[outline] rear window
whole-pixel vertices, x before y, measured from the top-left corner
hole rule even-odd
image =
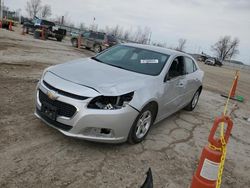
[[[44,25],[50,26],[54,26],[56,25],[52,22],[47,21],[45,20],[41,20],[41,23],[39,24]]]
[[[116,42],[116,40],[114,36],[109,35],[107,36],[108,40],[108,41],[112,42]]]

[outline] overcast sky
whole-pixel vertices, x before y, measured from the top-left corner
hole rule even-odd
[[[250,64],[250,0],[162,0],[42,0],[43,4],[48,4],[52,6],[53,17],[63,15],[67,13],[72,21],[77,25],[83,21],[87,27],[92,23],[94,17],[96,18],[95,23],[101,28],[105,28],[106,25],[113,26],[118,24],[124,28],[135,29],[139,26],[143,27],[146,26],[150,27],[152,31],[152,41],[161,42],[173,47],[177,45],[179,37],[187,39],[186,51],[193,53],[197,53],[202,51],[212,55],[211,49],[211,45],[215,43],[221,36],[229,35],[240,39],[240,54],[234,58],[240,60],[247,64]],[[4,0],[6,5],[11,9],[15,10],[20,8],[25,15],[25,10],[26,0]]]

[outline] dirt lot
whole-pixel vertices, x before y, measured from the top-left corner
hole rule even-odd
[[[205,71],[204,89],[197,107],[193,112],[180,111],[153,127],[146,140],[140,144],[134,145],[125,144],[113,145],[93,143],[66,137],[57,131],[47,126],[33,115],[35,103],[34,97],[36,84],[44,68],[50,65],[61,63],[73,59],[89,56],[94,53],[83,49],[79,50],[72,48],[68,40],[63,42],[34,40],[30,35],[22,36],[19,32],[12,32],[0,30],[0,164],[0,187],[139,187],[144,180],[147,169],[152,168],[155,187],[180,188],[187,188],[191,181],[192,176],[197,166],[202,147],[207,143],[207,138],[214,118],[221,113],[224,105],[225,99],[219,96],[221,92],[228,92],[234,75],[234,70],[226,67],[213,67],[200,64],[201,68]],[[250,104],[249,100],[250,86],[250,72],[241,71],[238,94],[245,96],[245,103],[231,102],[229,107],[230,111],[235,103],[240,107],[230,115],[235,123],[228,147],[228,153],[223,178],[222,188],[250,187],[250,123],[243,119],[250,116]]]

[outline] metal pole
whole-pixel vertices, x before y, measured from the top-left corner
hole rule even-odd
[[[2,0],[0,0],[0,20],[2,20]]]

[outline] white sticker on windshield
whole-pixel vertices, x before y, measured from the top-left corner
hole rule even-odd
[[[141,58],[140,63],[145,64],[152,64],[159,63],[158,59],[142,59]]]

